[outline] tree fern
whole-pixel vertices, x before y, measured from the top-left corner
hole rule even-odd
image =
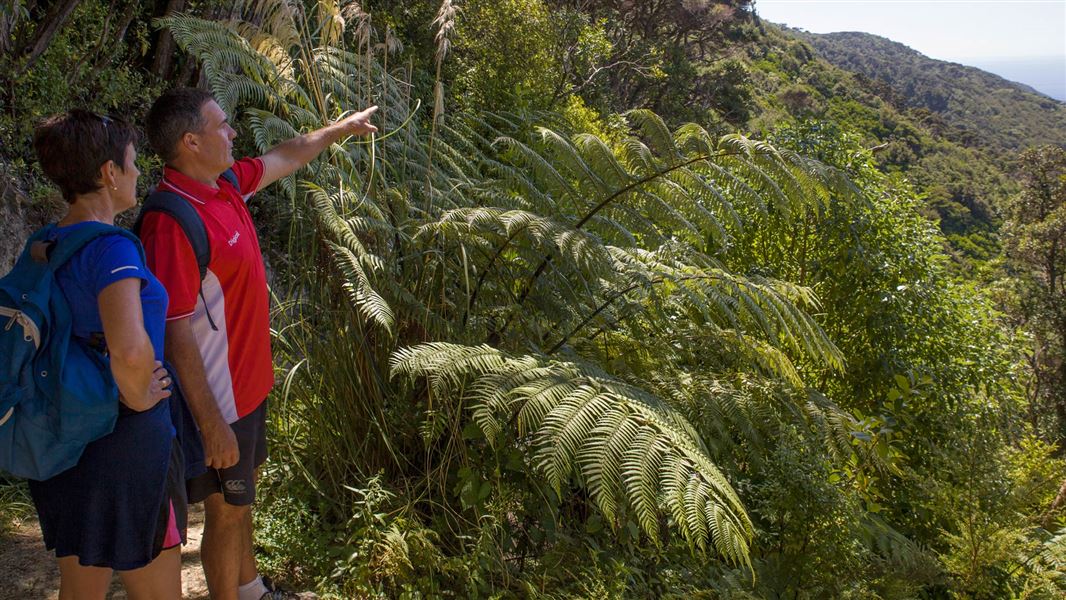
[[[707,549],[709,540],[715,550],[734,562],[747,564],[752,526],[735,492],[692,435],[691,426],[678,426],[680,417],[657,399],[600,372],[571,363],[545,361],[531,357],[515,359],[486,346],[470,347],[433,343],[397,351],[392,362],[394,372],[428,377],[440,393],[457,390],[470,380],[466,397],[473,402],[474,417],[491,441],[497,444],[513,424],[518,435],[529,438],[535,449],[533,457],[552,487],[561,495],[571,476],[581,480],[604,515],[615,521],[622,506],[632,512],[652,540],[658,540],[660,508],[666,512],[685,539],[696,548]]]

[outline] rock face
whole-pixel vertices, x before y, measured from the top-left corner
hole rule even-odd
[[[24,216],[25,210],[20,196],[12,191],[0,195],[0,273],[5,273],[10,269],[22,248],[22,243],[31,232]]]
[[[31,233],[45,224],[59,218],[65,206],[63,200],[57,197],[40,202],[33,203],[5,178],[0,178],[0,275],[8,273],[23,248],[24,243]]]

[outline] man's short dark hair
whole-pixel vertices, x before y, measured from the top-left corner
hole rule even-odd
[[[201,110],[206,103],[214,99],[209,92],[196,88],[181,87],[172,89],[164,93],[153,103],[146,120],[146,131],[149,142],[154,151],[162,158],[166,164],[177,158],[178,145],[184,133],[201,131],[204,126]]]
[[[138,143],[139,135],[133,126],[118,117],[102,116],[86,110],[74,109],[67,113],[49,117],[36,128],[34,135],[34,147],[42,169],[47,177],[57,184],[67,202],[73,203],[77,195],[95,192],[103,187],[100,174],[100,167],[110,160],[124,171],[126,150],[129,145]]]

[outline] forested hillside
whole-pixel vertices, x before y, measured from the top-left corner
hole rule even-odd
[[[158,92],[178,83],[211,89],[239,131],[238,149],[250,155],[368,104],[378,104],[378,136],[337,145],[309,167],[258,195],[253,208],[270,268],[276,385],[271,397],[271,458],[265,465],[256,517],[259,564],[274,577],[330,598],[1060,598],[1066,591],[1066,360],[1066,256],[1066,153],[1061,146],[1062,105],[1019,90],[988,89],[980,74],[960,70],[960,81],[904,52],[898,64],[926,73],[862,72],[821,41],[759,21],[749,1],[445,0],[441,3],[326,0],[194,1],[20,0],[0,9],[0,133],[6,237],[20,237],[61,208],[35,166],[28,138],[40,117],[77,105],[140,119]],[[22,483],[0,484],[0,529],[31,514]],[[159,175],[159,158],[141,158],[144,188]],[[849,61],[877,65],[888,52],[879,48]],[[919,103],[945,93],[945,111]],[[1041,123],[1043,139],[1013,129]]]
[[[773,123],[783,118],[826,118],[845,124],[868,144],[882,169],[906,174],[926,197],[927,215],[939,221],[960,270],[966,272],[999,254],[997,206],[1018,191],[1012,176],[1019,149],[1062,142],[1066,137],[1066,105],[974,68],[929,59],[906,47],[873,35],[856,33],[817,35],[762,23],[757,41],[749,46],[751,78],[764,109],[762,118]],[[758,119],[750,126],[761,127]]]
[[[832,64],[885,84],[899,97],[898,103],[907,108],[924,108],[940,116],[946,126],[941,133],[952,141],[989,148],[1001,156],[1033,146],[1060,143],[1066,138],[1066,104],[1038,93],[1028,87],[972,67],[931,59],[903,45],[875,35],[853,32],[818,35],[792,31],[794,35],[808,42],[818,53]]]

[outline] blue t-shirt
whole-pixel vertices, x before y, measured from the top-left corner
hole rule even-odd
[[[56,275],[58,284],[71,308],[73,333],[76,337],[89,338],[93,333],[104,332],[99,310],[98,294],[109,285],[126,278],[135,277],[141,280],[141,300],[144,326],[153,346],[157,360],[163,360],[165,323],[168,297],[164,287],[146,267],[133,241],[121,235],[107,235],[96,238],[85,246],[60,268]],[[76,223],[65,227],[56,227],[57,239],[61,240],[85,223]]]

